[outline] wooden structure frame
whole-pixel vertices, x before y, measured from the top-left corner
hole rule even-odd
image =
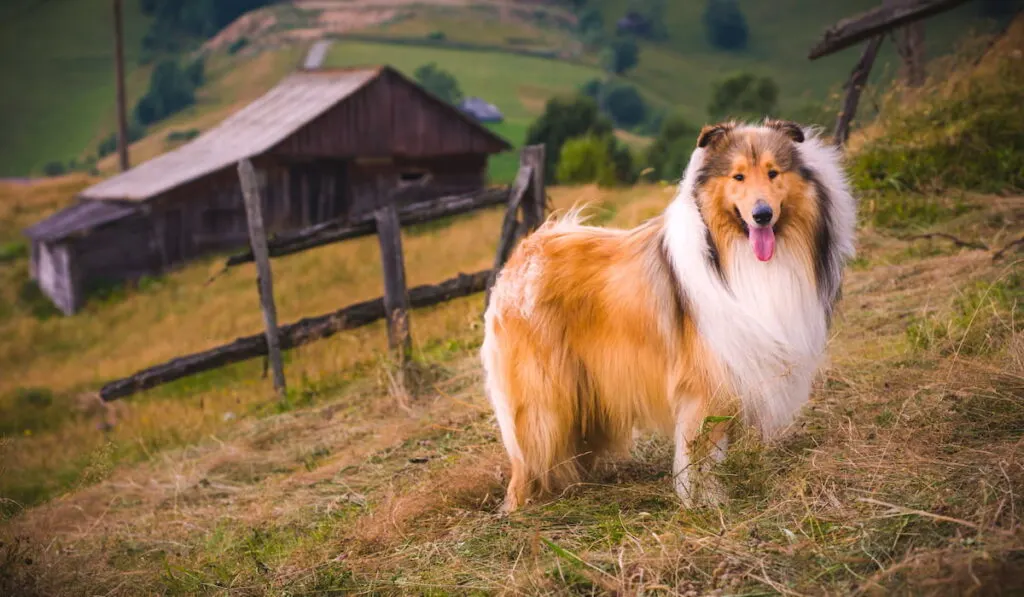
[[[228,259],[229,266],[256,260],[259,275],[257,281],[265,325],[264,333],[247,336],[202,352],[179,357],[106,384],[100,389],[100,396],[106,402],[192,375],[261,356],[267,356],[274,373],[274,386],[281,396],[286,392],[280,351],[299,346],[383,319],[387,319],[389,346],[403,364],[410,353],[409,309],[437,304],[488,290],[510,254],[517,239],[539,227],[545,216],[547,205],[544,183],[544,145],[528,146],[521,151],[519,173],[511,186],[500,190],[489,189],[473,194],[444,198],[398,208],[393,200],[375,211],[372,218],[353,226],[343,221],[325,223],[275,241],[268,244],[262,225],[259,193],[252,183],[258,177],[250,164],[243,160],[237,168],[250,212],[250,251]],[[384,275],[384,295],[325,314],[278,327],[271,280],[270,258],[374,233],[379,237]],[[455,276],[438,284],[406,288],[403,252],[401,248],[400,227],[493,206],[504,202],[506,208],[493,269]]]
[[[841,111],[838,115],[833,135],[836,145],[843,146],[848,140],[850,126],[855,115],[861,94],[866,83],[885,34],[902,27],[917,25],[924,19],[959,6],[970,0],[885,0],[880,7],[840,21],[826,30],[821,39],[810,50],[808,58],[813,60],[829,55],[867,40],[868,42],[845,85],[845,92]],[[917,39],[902,53],[911,83],[919,84],[923,77],[923,58],[914,44],[919,46],[921,34],[919,30],[915,33]]]
[[[76,204],[25,229],[32,248],[31,274],[45,294],[66,314],[73,314],[84,304],[92,288],[161,273],[206,254],[242,248],[249,242],[249,222],[236,168],[243,159],[251,162],[258,176],[263,224],[267,234],[291,233],[320,223],[370,220],[377,209],[392,201],[400,209],[409,204],[485,189],[489,156],[513,149],[507,141],[392,68],[384,67],[299,71],[194,140],[79,192]]]

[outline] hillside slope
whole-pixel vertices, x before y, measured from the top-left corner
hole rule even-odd
[[[403,45],[361,55],[378,64],[385,56],[411,68],[417,54],[435,51],[405,44],[414,40],[438,47],[453,46],[440,65],[464,72],[467,64],[496,69],[510,79],[522,79],[520,86],[530,88],[539,71],[572,72],[557,88],[567,89],[595,73],[587,66],[598,64],[597,55],[585,53],[568,29],[571,18],[563,9],[538,6],[532,2],[372,0],[316,0],[272,7],[246,15],[207,46],[223,56],[232,41],[242,37],[269,52],[300,53],[314,37],[330,34],[359,36]],[[5,6],[0,31],[0,55],[13,58],[0,63],[3,80],[19,82],[0,89],[0,128],[6,140],[0,148],[0,176],[22,176],[38,172],[44,163],[94,155],[96,142],[113,130],[113,76],[109,5],[99,0],[18,0]],[[774,77],[780,86],[780,110],[790,114],[811,104],[818,107],[842,83],[855,59],[856,49],[812,63],[805,59],[806,50],[824,28],[839,18],[875,4],[872,0],[856,0],[842,3],[786,0],[774,3],[740,2],[751,26],[751,45],[746,51],[732,53],[715,50],[707,42],[700,16],[704,2],[668,2],[666,20],[670,37],[665,43],[643,43],[639,67],[627,75],[656,105],[671,107],[694,122],[703,122],[713,81],[733,71],[746,70]],[[929,55],[945,53],[967,30],[992,26],[977,19],[977,9],[971,5],[928,22]],[[149,69],[138,66],[139,43],[147,25],[136,0],[125,1],[129,96],[137,99],[144,90]],[[473,45],[512,52],[536,51],[550,53],[575,63],[539,63],[528,70],[505,70]],[[596,0],[610,28],[629,4],[623,0]],[[499,89],[494,92],[471,83],[474,93],[494,96],[514,112],[519,108]],[[876,78],[894,70],[895,56],[890,46],[883,52]],[[543,104],[551,90],[542,87],[527,94],[530,102]],[[516,144],[521,124],[506,131]],[[335,62],[352,62],[345,56]],[[209,79],[217,84],[216,72]]]
[[[6,399],[24,428],[4,441],[0,495],[26,501],[31,484],[61,498],[19,513],[0,527],[0,561],[19,562],[0,573],[0,589],[17,582],[23,595],[103,594],[328,594],[336,592],[463,594],[729,593],[962,592],[1019,589],[1024,539],[1024,334],[1019,327],[1024,296],[1019,257],[994,262],[991,252],[957,248],[944,241],[901,241],[891,229],[868,226],[860,234],[861,254],[848,275],[840,320],[830,349],[832,360],[796,428],[779,445],[763,446],[737,431],[735,447],[718,473],[733,499],[721,509],[679,510],[667,477],[672,452],[663,440],[644,438],[629,459],[612,463],[591,480],[504,520],[497,513],[505,476],[504,457],[481,383],[476,350],[480,343],[479,296],[412,313],[412,330],[428,374],[419,397],[404,406],[388,395],[383,330],[375,325],[289,354],[290,405],[276,406],[255,362],[196,378],[118,403],[100,419],[90,404],[72,411],[75,387],[260,327],[250,271],[242,269],[203,287],[207,269],[200,265],[74,318],[32,323],[22,318],[7,321],[3,333],[36,343],[33,353],[6,352],[4,362],[19,368],[18,382],[31,386],[60,379],[52,409],[71,411],[36,428],[25,413],[46,408],[9,389]],[[280,260],[274,267],[285,321],[380,291],[373,238]],[[412,284],[487,263],[500,217],[496,212],[462,218],[446,227],[411,231],[405,240]],[[1002,246],[1024,222],[1024,197],[978,197],[966,212],[942,201],[937,222],[920,228]],[[615,226],[632,226],[660,210],[671,199],[671,188],[641,187],[629,190],[555,189],[556,206],[595,201],[599,220]],[[101,419],[114,426],[105,435],[92,427]]]

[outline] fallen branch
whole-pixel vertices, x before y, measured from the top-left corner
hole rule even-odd
[[[232,343],[182,357],[145,369],[125,378],[109,382],[100,389],[100,396],[105,401],[109,401],[182,378],[268,354],[265,332],[236,339]],[[341,331],[358,328],[386,317],[383,296],[374,299],[354,304],[328,314],[307,318],[278,328],[281,349],[289,349],[331,336]],[[409,305],[414,308],[433,305],[484,291],[491,274],[490,269],[468,274],[462,274],[435,285],[423,285],[408,289]]]
[[[992,258],[994,262],[998,260],[1003,257],[1002,256],[1012,248],[1018,246],[1024,245],[1024,235],[1022,237],[1008,244],[995,253]]]
[[[988,246],[979,242],[964,241],[953,235],[945,233],[927,233],[901,237],[900,240],[908,241],[919,240],[930,240],[934,238],[941,238],[949,240],[954,243],[955,246],[980,250],[989,250]]]
[[[279,257],[307,250],[313,248],[376,233],[376,221],[372,212],[355,220],[347,223],[337,220],[314,225],[295,232],[278,235],[268,242],[269,257]],[[505,203],[509,194],[509,188],[495,188],[406,205],[398,211],[400,226],[408,226],[435,220],[442,217],[457,215]],[[251,250],[228,257],[225,267],[230,267],[250,262],[254,259]]]

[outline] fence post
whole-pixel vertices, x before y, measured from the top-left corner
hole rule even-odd
[[[546,209],[545,180],[545,145],[539,144],[523,148],[520,158],[520,167],[530,167],[532,171],[529,187],[523,199],[523,222],[526,230],[522,231],[522,236],[536,230],[544,221]]]
[[[272,277],[268,253],[266,235],[262,215],[262,203],[256,173],[250,161],[246,159],[238,162],[238,170],[248,223],[250,242],[257,268],[259,296],[264,320],[269,362],[272,370],[274,388],[278,395],[283,398],[286,392],[286,386],[279,340],[276,310],[273,295]]]
[[[377,209],[374,213],[380,246],[385,288],[384,303],[387,323],[389,347],[398,354],[399,365],[403,366],[411,353],[411,339],[408,319],[409,301],[407,291],[399,221],[396,209],[392,202],[385,206]]]
[[[543,222],[546,206],[546,201],[543,187],[544,145],[535,145],[523,149],[518,173],[510,188],[506,211],[496,252],[494,263],[485,294],[485,311],[490,299],[492,286],[511,253],[517,239],[533,231]],[[521,206],[523,210],[523,220],[519,222],[518,213]]]

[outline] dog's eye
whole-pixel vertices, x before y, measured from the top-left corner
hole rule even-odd
[[[779,172],[773,169],[767,172],[769,179],[774,179],[778,176]]]
[[[732,177],[737,181],[742,182],[744,179],[745,178],[743,174],[736,174]]]

